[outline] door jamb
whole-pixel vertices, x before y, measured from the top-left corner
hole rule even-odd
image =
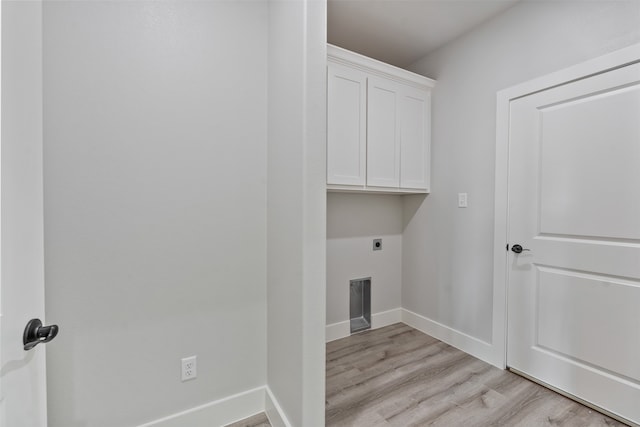
[[[1,204],[2,196],[1,190],[2,186],[1,171],[1,162],[2,158],[1,154],[2,150],[2,107],[2,89],[1,85],[2,79],[2,10],[3,8],[1,0],[0,3],[0,224],[2,219],[1,210],[2,202]],[[1,246],[0,248],[0,331],[2,328],[2,281],[1,277],[2,275],[2,259]],[[0,377],[0,423],[4,423],[4,397],[2,385],[2,377]],[[0,367],[3,366],[2,361],[2,341],[0,338]],[[0,242],[1,240],[2,232],[2,228],[0,225]]]
[[[509,168],[510,102],[514,100],[528,95],[629,65],[640,62],[640,43],[601,56],[569,67],[564,69],[502,90],[497,93],[496,132],[495,192],[494,229],[493,318],[492,330],[494,355],[493,364],[503,369],[507,367],[507,324],[508,278],[508,254],[506,247],[508,240],[509,215],[508,208]]]

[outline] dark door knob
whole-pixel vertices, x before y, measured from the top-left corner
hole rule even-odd
[[[516,244],[514,245],[513,245],[511,249],[514,253],[519,254],[524,251],[530,251],[530,249],[526,249],[521,246],[522,245]]]
[[[23,338],[24,350],[27,351],[33,348],[40,343],[45,343],[54,339],[58,333],[59,329],[57,325],[43,326],[40,319],[32,319],[27,324],[24,331]]]

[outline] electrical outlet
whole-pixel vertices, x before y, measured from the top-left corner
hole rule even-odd
[[[195,356],[185,358],[181,359],[181,363],[182,369],[181,377],[182,381],[185,381],[197,378],[197,357]]]
[[[467,193],[458,193],[458,207],[460,208],[464,208],[468,207],[468,197]]]

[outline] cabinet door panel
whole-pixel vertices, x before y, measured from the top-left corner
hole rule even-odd
[[[413,88],[407,86],[403,91],[400,102],[400,187],[412,189],[429,189],[430,152],[430,123],[429,119],[430,113],[429,95],[426,91]]]
[[[366,75],[362,72],[335,64],[329,63],[328,67],[327,144],[327,183],[342,185],[365,185],[366,155]]]
[[[367,157],[367,185],[371,186],[399,188],[400,170],[399,124],[398,117],[399,88],[394,82],[375,78],[369,78],[368,83]]]

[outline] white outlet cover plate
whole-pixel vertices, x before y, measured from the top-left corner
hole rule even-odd
[[[458,207],[460,208],[464,208],[468,207],[468,197],[467,193],[458,193]]]
[[[182,366],[181,375],[181,380],[184,381],[195,379],[197,376],[197,357],[195,356],[185,358],[181,359],[181,368]]]

